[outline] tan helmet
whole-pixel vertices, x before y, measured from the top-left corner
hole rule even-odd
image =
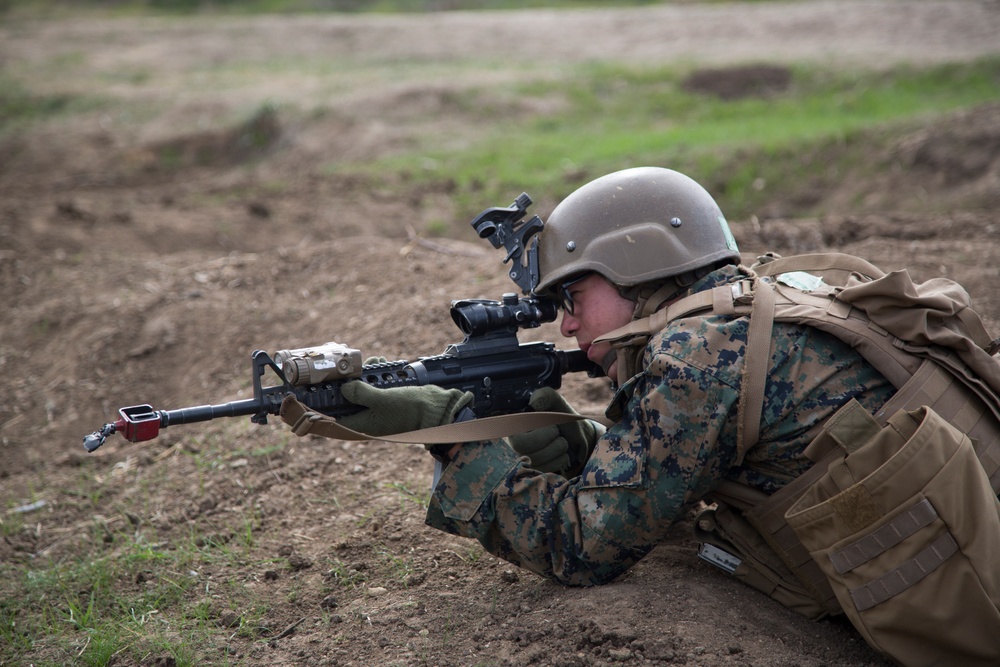
[[[740,256],[735,240],[719,207],[709,193],[694,180],[676,171],[655,167],[638,167],[615,172],[594,180],[571,193],[552,212],[538,237],[538,258],[539,280],[534,293],[544,294],[578,273],[597,272],[619,287],[633,286],[719,264],[739,263]]]

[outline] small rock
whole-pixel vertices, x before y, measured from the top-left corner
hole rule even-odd
[[[222,627],[231,628],[239,627],[241,619],[239,614],[231,610],[227,610],[220,615],[219,622]]]
[[[630,660],[633,656],[632,650],[627,649],[610,649],[608,652],[608,658],[613,661],[624,662]]]
[[[294,571],[298,571],[312,567],[312,561],[304,557],[296,555],[292,555],[288,557],[288,564],[290,569]]]
[[[247,205],[247,209],[250,214],[256,217],[264,219],[270,218],[271,214],[270,208],[266,205],[260,202],[251,202]]]
[[[216,508],[217,502],[215,498],[211,496],[206,496],[199,504],[199,512],[204,513]]]

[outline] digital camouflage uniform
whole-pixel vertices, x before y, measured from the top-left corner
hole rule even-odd
[[[749,319],[711,316],[678,319],[650,338],[645,354],[643,371],[619,389],[606,413],[615,423],[599,441],[579,475],[571,479],[531,470],[504,441],[465,443],[441,476],[430,503],[426,523],[442,530],[479,540],[488,551],[517,565],[567,584],[589,585],[609,582],[634,564],[655,546],[670,526],[722,479],[734,479],[771,494],[812,465],[801,453],[825,419],[853,397],[872,412],[890,397],[895,389],[849,346],[832,336],[807,327],[776,323],[759,440],[740,465],[736,465],[737,415]],[[691,293],[740,279],[737,267],[728,266],[709,274],[692,286]]]

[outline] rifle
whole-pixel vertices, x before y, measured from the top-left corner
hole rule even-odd
[[[312,410],[337,418],[363,409],[345,400],[341,388],[345,382],[362,381],[381,389],[432,384],[447,389],[455,388],[473,393],[472,411],[479,417],[526,411],[532,391],[542,387],[560,388],[563,374],[586,371],[592,378],[604,374],[581,350],[563,351],[546,342],[519,343],[516,334],[519,328],[531,328],[555,320],[557,309],[554,302],[505,294],[501,301],[465,300],[452,302],[451,318],[466,335],[461,343],[449,345],[442,354],[409,361],[401,360],[362,365],[361,351],[333,342],[316,347],[278,351],[272,357],[261,349],[251,353],[253,398],[218,404],[159,411],[146,404],[120,408],[119,419],[84,437],[84,448],[91,453],[117,432],[133,443],[155,439],[161,429],[173,425],[200,422],[222,417],[250,416],[253,423],[266,425],[268,415],[278,415],[283,398],[290,393]],[[281,382],[271,386],[263,386],[262,377],[269,368]]]
[[[225,417],[250,416],[253,423],[266,425],[268,415],[278,415],[283,398],[290,393],[311,410],[336,418],[352,414],[362,409],[344,399],[341,388],[345,382],[362,381],[379,388],[386,388],[432,384],[447,389],[456,388],[474,394],[471,408],[478,418],[528,410],[531,392],[542,387],[559,388],[564,374],[585,371],[591,378],[604,375],[600,366],[591,362],[581,350],[563,351],[546,342],[519,343],[516,332],[521,328],[534,328],[556,319],[558,307],[554,300],[533,296],[522,298],[510,292],[499,300],[462,300],[451,302],[451,318],[466,336],[461,343],[449,345],[442,354],[410,361],[403,360],[363,365],[360,351],[334,342],[315,347],[277,351],[273,358],[261,349],[251,353],[253,398],[219,404],[158,411],[146,404],[120,408],[119,419],[84,437],[84,448],[91,453],[116,432],[132,443],[155,439],[161,428]],[[536,248],[527,249],[528,243],[545,225],[537,216],[526,222],[521,221],[532,199],[523,192],[510,207],[487,208],[470,223],[480,237],[508,250],[503,262],[513,262],[508,275],[528,295],[537,283],[538,273]],[[268,368],[279,378],[280,384],[264,387],[261,380]]]

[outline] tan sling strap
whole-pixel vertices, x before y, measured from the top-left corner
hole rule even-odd
[[[553,425],[594,418],[581,415],[556,412],[528,412],[488,417],[385,436],[374,436],[349,429],[330,417],[313,411],[290,394],[283,400],[280,410],[280,415],[298,437],[310,434],[336,439],[356,441],[363,440],[381,440],[397,443],[428,444],[450,444],[495,439]]]
[[[627,382],[632,371],[628,356],[636,353],[635,348],[645,345],[652,332],[661,330],[672,320],[689,316],[697,312],[714,308],[712,292],[704,291],[689,296],[674,303],[665,308],[655,312],[650,316],[634,320],[623,326],[595,339],[592,343],[609,342],[617,354],[618,365],[616,382],[620,386]]]

